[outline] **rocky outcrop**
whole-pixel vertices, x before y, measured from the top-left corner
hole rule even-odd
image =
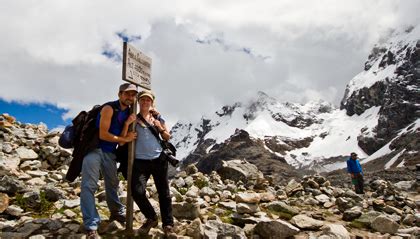
[[[200,157],[197,163],[197,168],[204,173],[209,173],[212,171],[219,171],[222,167],[222,161],[239,160],[245,160],[253,164],[266,175],[273,175],[273,179],[278,182],[290,177],[290,175],[297,175],[299,172],[294,169],[286,163],[284,159],[275,154],[265,150],[265,143],[261,140],[251,139],[249,133],[243,130],[237,130],[236,133],[223,143],[214,146],[210,149],[209,153]]]
[[[279,182],[263,174],[256,166],[242,159],[233,159],[226,161],[220,160],[220,168],[203,174],[194,163],[177,172],[170,182],[177,238],[187,237],[198,238],[281,238],[294,237],[334,238],[367,237],[372,230],[378,236],[394,235],[408,238],[419,236],[420,216],[418,209],[419,203],[407,195],[416,195],[416,178],[408,178],[409,173],[394,173],[393,178],[382,179],[378,175],[373,176],[366,175],[366,194],[362,196],[356,194],[344,184],[337,184],[320,175],[309,175],[292,179],[288,177]],[[57,133],[50,133],[41,126],[21,124],[8,121],[0,127],[2,145],[6,145],[0,153],[2,160],[1,166],[4,173],[0,178],[0,226],[2,238],[54,238],[63,237],[80,238],[84,236],[80,226],[82,219],[80,208],[80,179],[70,183],[63,180],[70,157],[70,153],[60,148],[56,142]],[[124,237],[124,226],[115,221],[109,221],[109,213],[105,199],[104,181],[99,180],[99,189],[96,195],[96,203],[102,222],[98,232],[105,237]],[[147,185],[147,193],[153,206],[158,210],[158,195],[152,179]],[[138,228],[146,220],[134,204],[134,228]],[[127,198],[127,183],[121,180],[119,191],[121,200],[125,202]],[[247,134],[240,132],[238,138],[230,139],[239,149],[242,142],[247,142]],[[150,231],[150,237],[155,238],[164,235],[160,226]],[[340,181],[345,181],[341,174]]]
[[[420,40],[413,42],[409,40],[396,40],[395,35],[388,43],[374,48],[368,60],[365,64],[365,71],[360,74],[371,74],[371,78],[382,75],[383,77],[373,84],[356,90],[352,90],[353,85],[349,84],[346,90],[345,95],[341,103],[341,109],[345,109],[350,116],[355,114],[359,115],[369,108],[376,106],[380,107],[378,123],[373,132],[375,134],[361,132],[358,139],[360,147],[369,154],[373,153],[395,137],[398,131],[413,122],[420,117],[420,96],[418,93],[420,86]],[[380,72],[386,72],[391,71],[386,74]],[[372,79],[365,79],[367,81]]]

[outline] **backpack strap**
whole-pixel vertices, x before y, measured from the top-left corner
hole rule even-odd
[[[155,126],[150,125],[144,118],[140,113],[137,115],[138,119],[139,119],[143,122],[156,138],[161,145],[163,145],[163,141],[160,137],[158,132]]]

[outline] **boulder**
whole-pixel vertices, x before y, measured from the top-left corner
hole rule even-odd
[[[350,235],[346,228],[342,225],[336,224],[331,224],[327,225],[326,224],[323,228],[322,226],[322,236],[326,236],[330,239],[350,239]]]
[[[395,234],[398,230],[400,225],[391,219],[383,215],[381,215],[377,217],[372,221],[371,226],[374,230],[380,232],[380,233],[384,233]]]
[[[230,224],[224,223],[214,220],[208,220],[204,226],[204,239],[208,239],[227,238],[245,239],[247,238],[242,228]]]
[[[308,229],[313,230],[318,229],[324,225],[323,221],[317,220],[302,214],[301,215],[297,215],[293,217],[290,221],[291,223],[301,229]]]
[[[272,239],[292,237],[300,232],[299,228],[298,228],[287,222],[280,220],[273,220],[271,221],[262,221],[258,223],[257,224],[254,228],[254,234],[258,235],[262,238]]]

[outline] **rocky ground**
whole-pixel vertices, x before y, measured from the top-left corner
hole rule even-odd
[[[223,163],[219,171],[206,174],[198,171],[195,165],[190,165],[171,179],[171,191],[173,198],[173,213],[176,220],[176,235],[172,238],[394,238],[418,238],[420,234],[420,214],[418,210],[420,206],[418,168],[408,168],[403,171],[366,174],[367,189],[365,195],[356,195],[349,187],[349,179],[344,172],[325,176],[315,175],[308,175],[301,178],[289,178],[283,183],[274,182],[272,177],[265,177],[256,166],[245,161],[232,160]],[[0,238],[83,238],[79,203],[80,179],[70,183],[63,180],[71,157],[71,152],[57,146],[58,133],[48,133],[46,126],[17,123],[12,117],[3,114],[0,119]],[[101,236],[107,238],[118,238],[127,237],[124,232],[125,227],[116,221],[108,222],[109,213],[106,206],[103,181],[101,179],[97,197],[97,206],[103,220],[100,230]],[[158,212],[157,193],[151,179],[147,189],[152,203]],[[135,204],[134,230],[140,226],[144,219]],[[163,238],[163,231],[158,227],[150,231],[148,238]],[[126,182],[121,180],[120,191],[122,201],[126,201]]]

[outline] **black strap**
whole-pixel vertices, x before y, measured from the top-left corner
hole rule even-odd
[[[165,148],[163,140],[160,138],[159,133],[156,128],[156,127],[149,124],[140,113],[137,116],[148,128],[157,139],[159,143],[160,143],[163,148]]]

